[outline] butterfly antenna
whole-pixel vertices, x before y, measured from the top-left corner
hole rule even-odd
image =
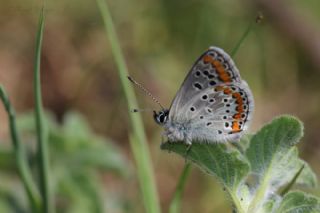
[[[156,111],[152,109],[135,109],[137,108],[133,109],[130,111],[134,113],[139,112],[152,111]]]
[[[127,76],[130,81],[137,86],[143,91],[150,97],[151,97],[153,101],[159,105],[163,110],[164,108],[158,100],[145,88],[139,83],[132,78],[133,77]]]

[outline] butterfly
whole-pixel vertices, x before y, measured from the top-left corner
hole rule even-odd
[[[154,120],[159,124],[163,126],[165,131],[164,134],[168,139],[169,142],[176,142],[181,141],[189,145],[194,142],[221,143],[229,141],[238,141],[248,127],[253,114],[254,106],[253,95],[247,83],[241,79],[239,71],[230,56],[223,50],[217,47],[210,47],[207,51],[203,53],[195,63],[189,72],[172,102],[171,107],[154,113]]]
[[[145,89],[138,83],[129,77],[129,80],[136,84],[157,102],[161,106],[162,110],[153,113],[154,121],[164,127],[164,135],[168,140],[168,142],[183,142],[189,146],[193,143],[223,143],[229,141],[238,141],[248,127],[253,114],[254,104],[252,93],[247,83],[241,79],[239,71],[230,56],[223,50],[217,47],[211,47],[204,52],[194,64],[185,79],[172,102],[170,108],[166,109]]]

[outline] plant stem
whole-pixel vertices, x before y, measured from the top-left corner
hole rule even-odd
[[[172,213],[176,213],[180,212],[180,203],[183,191],[188,177],[191,171],[191,163],[187,162],[185,165],[177,185],[174,195],[169,207],[169,212]]]
[[[53,208],[49,186],[49,159],[48,144],[47,137],[48,139],[47,131],[47,127],[44,120],[44,115],[43,111],[41,91],[40,74],[40,63],[42,42],[43,38],[44,22],[44,8],[42,8],[39,19],[38,32],[37,31],[36,46],[35,60],[34,69],[34,85],[35,107],[35,117],[37,137],[38,152],[38,156],[40,179],[40,192],[42,196],[43,202],[43,212],[52,212]]]
[[[251,21],[251,22],[245,31],[242,36],[237,43],[233,49],[231,53],[231,57],[234,57],[237,52],[239,49],[241,45],[245,39],[257,24],[261,23],[262,19],[263,21],[263,16],[260,12],[256,17],[255,20]]]
[[[133,153],[137,167],[137,170],[141,189],[145,208],[148,213],[160,213],[160,208],[158,196],[155,184],[153,169],[151,164],[151,160],[148,147],[146,140],[143,124],[139,113],[130,113],[130,107],[136,107],[137,103],[135,95],[129,84],[127,77],[128,75],[128,71],[120,46],[107,4],[104,0],[97,0],[98,7],[102,16],[104,23],[107,35],[110,42],[112,52],[114,56],[115,61],[118,68],[118,73],[120,78],[121,84],[125,94],[128,104],[128,108],[131,123],[132,131],[132,135],[130,138],[130,143]]]
[[[28,164],[27,165],[28,160],[26,156],[25,150],[23,145],[20,141],[19,134],[18,136],[15,116],[15,112],[4,89],[0,85],[0,97],[3,104],[7,112],[10,130],[10,134],[14,150],[17,167],[25,189],[28,198],[31,206],[32,212],[40,213],[40,197],[35,184],[33,180],[30,168]]]
[[[251,22],[242,36],[238,42],[235,46],[231,53],[231,56],[234,57],[236,53],[239,49],[241,45],[245,39],[249,34],[253,27],[255,23],[253,22]]]
[[[268,183],[270,178],[271,178],[268,172],[266,172],[267,176],[266,174],[261,181],[260,185],[258,186],[257,191],[256,191],[253,199],[250,204],[248,209],[248,213],[254,213],[258,211],[259,205],[264,198],[265,198],[268,188]]]
[[[231,188],[226,187],[227,190],[233,202],[233,204],[237,211],[235,212],[240,213],[246,213],[246,212],[243,208],[240,201],[239,200],[237,196],[237,192],[233,190],[229,189]]]

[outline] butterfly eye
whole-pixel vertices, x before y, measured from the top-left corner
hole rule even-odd
[[[205,125],[209,126],[212,125],[212,122],[209,122]]]
[[[209,102],[212,103],[215,101],[214,99],[210,99]]]
[[[194,109],[196,108],[192,107],[191,106],[190,111],[194,112],[196,110]]]
[[[163,123],[165,119],[165,115],[163,114],[162,113],[159,117],[159,121],[162,123]]]
[[[226,128],[229,127],[229,123],[227,122],[225,122],[225,126]]]
[[[162,124],[166,123],[167,119],[168,119],[168,115],[169,111],[168,110],[164,110],[159,112],[157,113],[158,112],[154,112],[154,119],[156,122],[157,123],[161,125],[164,125]]]

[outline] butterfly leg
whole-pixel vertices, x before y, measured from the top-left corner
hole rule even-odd
[[[161,145],[165,144],[168,140],[166,132],[163,132],[161,135]],[[170,141],[169,140],[169,142],[170,142]]]

